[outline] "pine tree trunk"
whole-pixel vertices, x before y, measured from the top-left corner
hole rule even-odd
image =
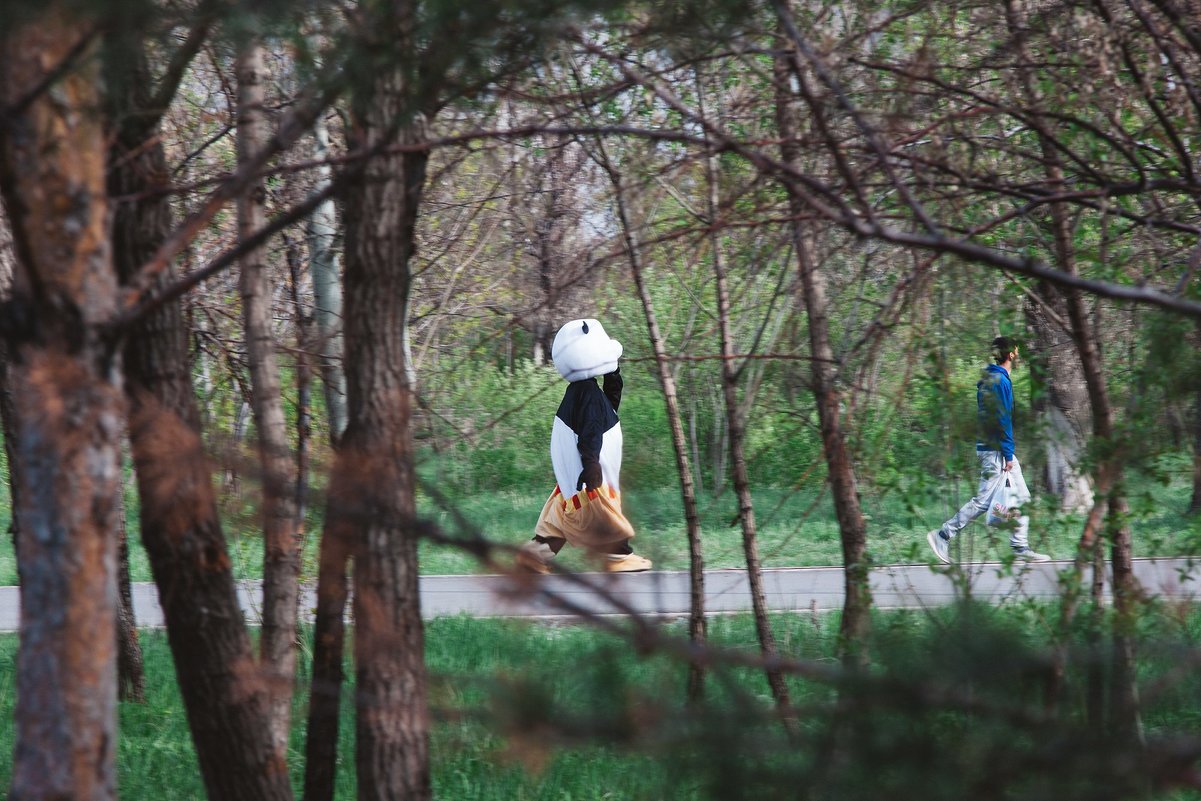
[[[175,668],[208,798],[214,801],[249,799],[284,801],[292,796],[284,754],[276,749],[269,729],[267,689],[258,671],[238,600],[212,482],[211,467],[200,436],[200,420],[191,379],[187,332],[180,301],[161,304],[129,332],[125,349],[130,438],[141,506],[141,532],[162,605]],[[139,41],[115,41],[106,76],[113,127],[109,191],[115,197],[134,198],[117,205],[113,227],[114,257],[121,280],[128,282],[174,229],[166,194],[156,192],[171,180],[154,113],[147,110],[151,74]],[[137,29],[133,23],[113,26],[118,35]]]
[[[369,157],[346,191],[344,296],[348,423],[339,447],[330,512],[334,525],[352,531],[357,784],[359,801],[430,798],[429,733],[422,618],[420,613],[412,429],[414,381],[408,346],[408,308],[417,214],[424,184],[428,150],[418,148],[424,136],[420,117],[411,106],[403,68],[391,65],[378,72],[368,93],[352,100],[351,151],[372,152],[394,143],[409,146],[404,153],[387,152]],[[371,35],[389,35],[389,47],[410,39],[412,21],[389,14]]]
[[[240,285],[253,410],[262,473],[261,498],[264,550],[262,620],[260,655],[269,690],[271,729],[277,751],[286,754],[291,726],[291,707],[296,668],[300,556],[299,525],[295,499],[295,470],[290,451],[283,408],[281,384],[272,328],[272,285],[266,261],[265,246],[248,251],[241,260]],[[261,43],[248,44],[237,58],[238,104],[237,146],[240,165],[263,148],[270,134],[264,107],[266,71]],[[251,184],[237,202],[239,239],[246,240],[266,225],[266,190],[261,179]]]
[[[11,298],[0,313],[9,361],[5,383],[12,399],[13,464],[20,478],[12,504],[21,529],[15,545],[21,576],[20,648],[16,660],[15,744],[10,795],[22,801],[65,798],[98,801],[116,798],[116,568],[123,402],[120,361],[102,327],[117,312],[118,286],[112,262],[105,180],[105,136],[97,110],[101,86],[90,46],[60,78],[43,87],[48,71],[67,61],[97,23],[52,2],[8,22],[0,35],[0,107],[8,110],[0,131],[0,192],[11,227],[17,256]]]

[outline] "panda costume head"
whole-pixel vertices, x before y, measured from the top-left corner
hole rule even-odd
[[[566,381],[573,382],[609,374],[616,370],[623,351],[621,343],[609,337],[600,323],[594,319],[578,319],[565,324],[556,335],[552,347],[552,360],[559,373]]]

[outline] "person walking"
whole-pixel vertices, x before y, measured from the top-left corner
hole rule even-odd
[[[653,568],[651,560],[634,553],[629,541],[636,534],[621,508],[620,477],[623,440],[618,414],[624,383],[617,365],[623,350],[621,344],[608,336],[599,320],[582,318],[563,325],[552,343],[552,362],[568,385],[553,422],[550,451],[556,485],[535,525],[535,536],[517,550],[516,565],[523,572],[549,574],[550,563],[566,543],[585,548],[600,557],[603,570],[610,573],[641,572]],[[603,387],[596,383],[601,376]]]
[[[987,365],[977,386],[978,439],[976,449],[980,465],[978,492],[961,507],[957,514],[927,534],[927,540],[936,557],[943,563],[950,563],[950,543],[972,520],[987,512],[993,491],[1002,477],[1010,483],[1019,497],[1029,499],[1030,495],[1016,455],[1012,421],[1013,413],[1013,392],[1010,374],[1018,364],[1018,345],[1008,337],[1001,336],[992,341],[992,358],[995,363]],[[1010,543],[1015,558],[1032,562],[1049,562],[1050,556],[1031,550],[1028,541],[1029,516],[1020,515],[1006,524],[1011,526]]]

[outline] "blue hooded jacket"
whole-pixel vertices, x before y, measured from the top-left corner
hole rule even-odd
[[[1000,451],[1006,460],[1012,460],[1014,456],[1015,446],[1012,424],[1013,402],[1013,392],[1011,380],[1006,369],[996,364],[991,364],[986,367],[980,380],[977,384],[978,423],[979,437],[977,443],[977,451],[993,450]]]

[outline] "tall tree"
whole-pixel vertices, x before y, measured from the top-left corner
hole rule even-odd
[[[341,618],[346,600],[345,563],[353,555],[354,639],[357,785],[360,799],[429,798],[431,793],[423,629],[419,606],[415,488],[411,419],[414,403],[406,333],[416,219],[429,155],[422,141],[421,108],[417,101],[416,64],[406,45],[414,45],[414,8],[368,8],[354,23],[365,56],[363,78],[350,102],[349,151],[367,159],[356,170],[345,191],[344,327],[348,414],[333,468],[319,579],[318,625],[313,690],[323,695],[321,708],[309,716],[309,737],[333,739],[309,746],[305,798],[316,801],[332,798],[340,668],[332,659],[342,650]],[[402,144],[401,152],[385,150],[394,143]]]
[[[613,163],[602,141],[598,141],[598,150],[602,166],[610,177],[626,256],[645,316],[649,338],[655,358],[657,373],[663,395],[680,484],[689,554],[689,591],[690,595],[689,638],[695,647],[703,646],[707,638],[704,587],[704,567],[700,518],[687,443],[685,439],[675,380],[649,287],[649,279],[646,273],[638,231],[629,211],[624,177]],[[704,689],[704,672],[701,664],[693,663],[689,667],[688,697],[695,701],[702,697]]]
[[[315,307],[314,318],[319,338],[320,367],[331,442],[337,444],[346,426],[346,382],[342,361],[343,352],[342,327],[343,302],[339,259],[334,240],[337,232],[336,205],[331,197],[317,205],[307,222],[306,233]],[[321,160],[327,159],[329,152],[328,124],[320,117],[314,127],[314,158]],[[320,194],[330,186],[331,169],[327,163],[317,167],[318,181],[312,190]]]
[[[291,795],[284,754],[276,749],[268,727],[268,694],[256,666],[236,592],[211,478],[211,467],[201,440],[200,419],[191,380],[187,327],[178,298],[159,303],[129,326],[124,351],[131,448],[139,490],[142,539],[159,592],[177,675],[206,789],[211,799],[289,799]],[[108,192],[117,199],[112,230],[115,263],[121,280],[129,285],[140,281],[142,266],[152,261],[171,237],[178,234],[165,188],[171,177],[159,130],[163,113],[188,64],[206,38],[212,19],[200,14],[158,77],[151,69],[146,38],[149,34],[146,19],[118,17],[110,28],[105,57],[108,110],[112,132]],[[155,284],[161,288],[173,278],[172,269],[159,274]]]
[[[265,245],[248,249],[240,261],[240,282],[247,362],[250,376],[252,406],[258,442],[262,494],[261,509],[264,551],[262,621],[260,653],[270,696],[271,727],[277,752],[286,755],[291,725],[291,709],[297,654],[299,581],[301,552],[300,523],[295,492],[297,470],[290,453],[272,325],[273,295]],[[247,163],[264,147],[270,134],[265,105],[266,72],[262,44],[254,38],[242,46],[237,59],[238,106],[237,149],[240,163]],[[244,242],[266,225],[266,188],[261,179],[252,183],[237,201],[239,239]]]
[[[720,341],[722,393],[727,430],[731,477],[738,503],[738,511],[755,625],[761,650],[766,659],[773,660],[779,653],[767,609],[750,477],[748,473],[745,446],[745,414],[737,396],[741,373],[747,362],[737,363],[731,320],[731,307],[728,272],[720,231],[724,222],[719,216],[721,210],[717,157],[714,152],[705,153],[705,208],[709,234],[708,241],[715,281],[716,313]],[[789,691],[783,675],[777,668],[768,667],[765,672],[772,695],[782,714],[790,720],[793,713]],[[697,73],[698,104],[702,118],[706,116],[703,103],[704,83],[699,69]]]
[[[817,407],[822,443],[841,538],[844,572],[844,604],[840,630],[844,653],[850,659],[860,659],[870,622],[871,600],[867,556],[867,536],[866,523],[860,504],[854,465],[844,432],[842,395],[836,382],[837,364],[831,340],[827,281],[816,253],[809,212],[801,198],[791,191],[788,196],[789,221],[799,277],[800,305],[805,309],[810,348],[810,371],[812,390]],[[809,78],[791,47],[786,52],[792,55],[778,55],[774,62],[775,114],[783,164],[802,172],[800,138],[796,123],[796,111],[785,88],[795,83],[810,97]],[[820,105],[811,104],[810,109],[817,118],[815,126],[826,125]],[[791,14],[785,2],[781,11],[782,28],[791,23]],[[787,42],[790,37],[785,31],[782,39]]]
[[[1042,420],[1040,429],[1046,453],[1044,477],[1047,490],[1058,498],[1061,510],[1077,512],[1087,511],[1094,502],[1091,481],[1083,465],[1091,425],[1086,384],[1073,342],[1063,292],[1041,281],[1025,304],[1025,314],[1035,339],[1024,352],[1038,374],[1039,393],[1034,402]]]
[[[19,7],[9,15],[0,38],[0,191],[10,223],[17,257],[11,295],[0,314],[9,361],[5,384],[11,393],[13,426],[17,433],[12,459],[21,477],[14,502],[21,529],[15,548],[21,571],[21,645],[17,659],[16,743],[10,796],[22,800],[68,798],[98,801],[116,798],[116,533],[119,527],[120,453],[123,414],[120,359],[103,327],[117,309],[118,286],[109,242],[104,123],[98,112],[101,86],[95,59],[95,19],[53,1],[38,7]]]
[[[414,405],[405,335],[416,219],[429,151],[419,148],[423,129],[409,101],[411,76],[396,67],[377,75],[369,94],[352,104],[354,150],[369,151],[395,139],[408,146],[406,152],[373,158],[347,197],[345,286],[348,422],[334,467],[340,481],[350,474],[359,480],[340,484],[331,515],[351,515],[356,523],[353,576],[355,632],[357,766],[359,799],[426,798],[431,796],[422,622],[419,605],[415,489],[411,419]],[[407,35],[411,21],[401,18],[378,32]]]
[[[1093,425],[1094,444],[1103,452],[1095,481],[1097,497],[1087,516],[1075,562],[1078,575],[1085,560],[1090,558],[1104,518],[1111,541],[1111,565],[1115,600],[1113,712],[1119,727],[1132,733],[1138,730],[1132,630],[1137,588],[1132,562],[1131,538],[1123,481],[1124,449],[1115,437],[1115,419],[1097,335],[1086,307],[1083,293],[1076,287],[1064,289],[1067,317],[1088,395]],[[1006,0],[1006,20],[1020,60],[1018,67],[1022,98],[1030,114],[1043,116],[1045,99],[1038,92],[1027,44],[1032,32],[1026,10],[1014,0]],[[1049,210],[1054,260],[1063,273],[1074,277],[1078,269],[1067,206],[1060,202],[1051,202]],[[1044,179],[1052,196],[1065,191],[1065,171],[1059,146],[1040,123],[1036,131],[1043,160]]]

